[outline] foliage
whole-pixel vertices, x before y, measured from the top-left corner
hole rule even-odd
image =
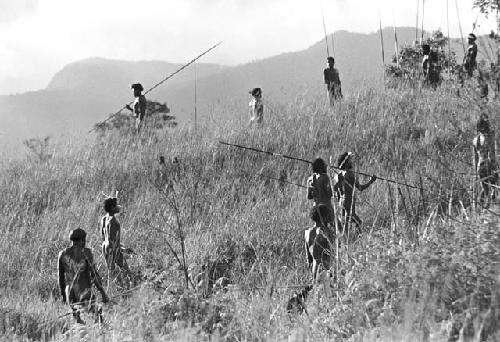
[[[39,162],[44,162],[51,158],[52,154],[48,152],[49,148],[49,144],[50,136],[43,138],[34,138],[28,139],[23,141],[23,143],[37,160]]]
[[[498,0],[474,0],[473,7],[478,8],[481,12],[487,15],[494,12],[498,11],[500,8],[500,1]]]
[[[177,123],[175,120],[175,116],[170,115],[170,109],[166,103],[161,103],[154,101],[147,100],[146,115],[144,122],[153,129],[161,129],[164,127],[176,127]],[[133,118],[129,111],[127,114],[122,111],[121,112],[111,117],[111,119],[107,121],[96,124],[94,127],[97,132],[101,134],[113,129],[122,130],[128,127],[134,126],[131,122]]]
[[[386,66],[386,74],[391,78],[400,79],[405,81],[414,82],[421,77],[422,71],[422,60],[423,56],[422,51],[422,45],[427,44],[437,50],[438,58],[438,70],[444,70],[446,69],[455,70],[457,65],[455,52],[447,50],[448,40],[440,30],[432,32],[431,36],[427,38],[421,43],[410,46],[402,46],[399,52],[399,56],[393,55],[392,64]]]

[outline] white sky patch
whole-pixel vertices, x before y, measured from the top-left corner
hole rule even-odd
[[[220,40],[224,42],[220,47],[205,57],[202,61],[226,64],[238,64],[286,52],[304,49],[323,38],[323,30],[321,12],[323,7],[327,31],[345,30],[368,33],[377,31],[379,24],[378,13],[380,9],[383,26],[415,26],[417,0],[314,0],[310,1],[286,0],[146,0],[139,1],[124,0],[0,0],[0,12],[11,13],[0,18],[0,88],[0,94],[28,91],[45,87],[54,73],[70,62],[94,56],[117,59],[134,60],[162,60],[174,62],[185,62]],[[445,34],[447,30],[446,11],[446,0],[426,1],[424,24],[424,30],[442,29]],[[472,0],[458,0],[463,33],[468,35],[479,11],[472,9]],[[458,37],[460,33],[454,0],[449,0],[449,21],[451,37]],[[476,33],[484,34],[495,28],[494,20],[487,20],[480,14]],[[422,18],[420,8],[419,27]]]

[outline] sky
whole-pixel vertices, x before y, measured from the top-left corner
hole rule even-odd
[[[286,52],[304,49],[324,38],[322,15],[323,11],[327,33],[339,30],[368,33],[378,31],[380,10],[382,26],[416,26],[417,2],[420,6],[420,27],[423,0],[199,0],[0,0],[0,94],[10,94],[41,89],[47,85],[53,75],[68,63],[91,57],[98,57],[127,60],[161,60],[180,63],[186,62],[219,41],[223,41],[222,45],[205,57],[201,61],[231,65],[240,64]],[[459,23],[454,0],[431,0],[427,0],[424,9],[424,29],[429,31],[440,28],[447,32],[446,8],[449,1],[449,18],[450,36],[460,37]],[[472,7],[473,0],[456,0],[464,35],[470,31],[478,17],[476,33],[486,33],[495,28],[494,20],[486,18]]]

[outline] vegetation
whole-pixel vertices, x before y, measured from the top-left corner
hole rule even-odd
[[[216,107],[212,119],[201,123],[198,133],[188,126],[160,130],[148,126],[137,137],[126,126],[82,141],[46,144],[41,158],[2,161],[0,183],[0,230],[0,332],[9,340],[168,341],[172,340],[277,341],[446,341],[449,335],[480,336],[498,341],[498,272],[500,234],[495,211],[475,209],[473,192],[477,188],[470,147],[479,110],[472,93],[465,91],[458,98],[447,87],[436,90],[414,89],[360,90],[331,110],[327,108],[326,99],[307,93],[286,105],[274,105],[261,128],[247,126],[238,119],[238,108]],[[357,152],[360,170],[425,188],[421,191],[379,181],[359,196],[359,214],[364,220],[363,235],[355,242],[343,243],[340,250],[338,284],[319,283],[307,300],[308,315],[289,315],[284,308],[292,293],[311,282],[303,248],[303,232],[311,223],[306,215],[310,206],[302,189],[259,177],[259,173],[303,184],[310,171],[309,165],[219,145],[218,139],[309,159],[319,156],[333,160],[345,150]],[[58,296],[56,261],[58,251],[68,245],[68,232],[78,226],[85,229],[107,289],[114,302],[103,307],[106,324],[77,326]],[[121,216],[124,243],[136,252],[128,258],[132,269],[145,279],[136,289],[113,279],[107,272],[100,250],[98,219],[103,214],[100,194],[117,191],[124,212]],[[196,282],[203,278],[228,277],[229,286]],[[498,113],[498,103],[490,103],[481,110]],[[175,259],[172,250],[180,257],[183,244],[185,258]],[[185,281],[186,270],[195,287]],[[157,163],[161,155],[166,163]]]
[[[413,83],[418,82],[422,75],[422,62],[423,54],[422,47],[426,44],[436,50],[438,61],[437,70],[441,71],[448,70],[454,73],[457,67],[456,53],[447,48],[449,42],[447,37],[439,30],[432,32],[431,36],[425,39],[421,44],[407,45],[400,47],[399,55],[393,54],[392,63],[386,66],[385,71],[389,78],[389,85],[398,86],[403,81],[406,83]]]

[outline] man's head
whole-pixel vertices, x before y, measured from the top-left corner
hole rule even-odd
[[[477,38],[476,37],[473,33],[470,33],[468,36],[468,42],[471,43],[475,41],[476,41]]]
[[[489,120],[487,115],[483,114],[484,115],[481,115],[476,125],[477,131],[480,133],[484,133],[486,134],[490,132],[490,125]]]
[[[83,229],[79,228],[72,230],[69,235],[69,239],[76,245],[85,246],[86,238],[86,233]]]
[[[337,161],[337,164],[338,168],[345,170],[351,169],[353,166],[353,160],[354,153],[352,152],[343,152],[339,157]]]
[[[142,91],[144,90],[143,86],[139,83],[135,83],[130,86],[134,93],[135,98],[136,97],[140,96]]]
[[[317,158],[313,161],[312,166],[312,171],[315,173],[326,173],[327,171],[327,166],[325,162],[322,158]]]
[[[120,208],[117,203],[117,198],[115,197],[109,197],[104,200],[104,210],[111,215],[112,215],[119,212],[120,210]]]
[[[316,224],[316,225],[321,227],[325,224],[327,223],[328,215],[329,212],[327,207],[324,205],[320,205],[315,208],[316,209],[311,211],[310,217]]]
[[[334,57],[329,56],[327,59],[327,62],[328,66],[332,68],[334,66],[335,62],[335,61]]]
[[[429,55],[429,54],[431,50],[431,48],[429,44],[423,44],[422,47],[422,51],[423,55]]]
[[[258,98],[260,98],[262,96],[262,92],[261,88],[254,88],[249,92],[253,97]]]

